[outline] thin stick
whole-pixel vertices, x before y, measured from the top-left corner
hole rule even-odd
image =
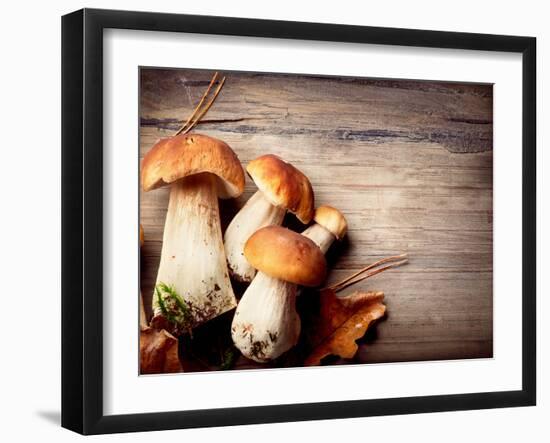
[[[174,135],[178,135],[187,128],[188,123],[189,124],[199,111],[206,98],[210,92],[218,76],[218,72],[215,72],[211,80],[209,85],[198,104],[195,108],[193,112],[189,117],[185,123]]]
[[[185,134],[192,130],[198,123],[206,114],[209,110],[218,96],[225,82],[226,78],[224,77],[220,82],[220,83],[213,96],[209,103],[204,107],[202,111],[190,125],[188,128],[183,131],[183,134]]]
[[[358,272],[342,281],[331,286],[328,288],[337,292],[351,285],[352,285],[391,268],[397,267],[408,262],[407,258],[367,273],[363,276],[359,275],[370,269],[384,263],[391,261],[395,257],[389,257],[379,261],[370,265]]]
[[[338,292],[354,284],[364,280],[375,275],[385,271],[391,268],[397,267],[408,262],[408,258],[400,261],[393,263],[372,271],[353,280],[347,279],[346,283],[342,283],[328,287],[335,292]]]
[[[363,273],[382,264],[407,258],[407,254],[405,253],[396,256],[392,256],[384,258],[373,263],[361,269],[355,273],[349,276],[343,280],[335,284],[327,289],[333,289],[344,284],[358,276]]]

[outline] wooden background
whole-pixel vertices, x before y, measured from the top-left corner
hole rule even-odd
[[[244,165],[261,154],[274,153],[295,165],[311,179],[317,204],[330,204],[340,209],[347,217],[349,228],[347,239],[329,252],[329,262],[332,268],[327,281],[334,282],[381,257],[408,252],[411,262],[400,268],[384,273],[347,290],[372,289],[384,291],[388,314],[361,342],[356,362],[383,362],[492,357],[493,296],[492,289],[492,105],[492,86],[471,84],[225,72],[227,80],[221,95],[196,131],[222,139],[233,148]],[[140,99],[140,154],[141,158],[158,138],[171,135],[189,115],[207,86],[212,75],[210,71],[142,69]],[[161,189],[141,194],[141,220],[145,233],[145,244],[142,251],[142,290],[146,300],[151,294],[160,255],[164,219],[168,201],[168,189]],[[224,226],[257,188],[247,176],[246,192],[237,200],[220,202]],[[288,215],[285,224],[301,229],[297,221]],[[241,362],[237,366],[252,367],[251,362]]]

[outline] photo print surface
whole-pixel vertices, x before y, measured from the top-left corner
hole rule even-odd
[[[141,67],[139,96],[140,238],[140,375],[153,374],[462,359],[493,357],[493,86],[489,84],[325,76]]]

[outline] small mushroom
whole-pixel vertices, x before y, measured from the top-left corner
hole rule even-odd
[[[161,256],[153,298],[153,325],[164,328],[177,335],[189,330],[235,307],[236,301],[229,278],[221,230],[218,203],[218,198],[233,198],[241,194],[244,188],[244,171],[235,153],[225,142],[210,137],[193,133],[162,139],[156,143],[143,159],[142,168],[142,186],[145,192],[167,185],[171,186],[170,195],[164,230]]]
[[[309,223],[313,217],[314,207],[314,194],[309,179],[300,171],[293,166],[274,155],[269,154],[257,158],[249,163],[246,170],[259,189],[246,203],[233,219],[225,232],[224,241],[230,272],[235,279],[242,282],[250,282],[254,277],[256,270],[249,264],[244,255],[244,246],[249,237],[260,228],[271,225],[281,225],[287,210],[295,214],[300,221],[305,224]]]
[[[326,205],[322,205],[315,210],[314,219],[315,223],[310,226],[301,233],[315,242],[324,254],[326,253],[335,240],[340,240],[347,234],[347,222],[343,214],[337,209],[331,206]]]
[[[276,358],[294,346],[298,341],[301,325],[295,304],[297,285],[316,287],[324,281],[326,274],[326,260],[318,246],[308,238],[280,226],[268,226],[257,231],[247,241],[244,248],[245,257],[258,272],[245,292],[237,307],[231,329],[233,342],[244,356],[258,362],[266,362]]]

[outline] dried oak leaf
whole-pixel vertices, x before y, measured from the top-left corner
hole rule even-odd
[[[164,329],[159,330],[149,327],[142,327],[140,333],[140,374],[153,374],[183,372],[178,355],[178,340]]]
[[[358,347],[356,340],[364,336],[370,324],[375,320],[384,316],[386,308],[382,301],[384,297],[383,292],[356,292],[344,297],[337,297],[333,290],[325,289],[320,294],[320,315],[313,323],[308,335],[312,351],[303,364],[307,366],[320,365],[322,359],[329,355],[335,355],[345,358],[351,358],[356,354]]]

